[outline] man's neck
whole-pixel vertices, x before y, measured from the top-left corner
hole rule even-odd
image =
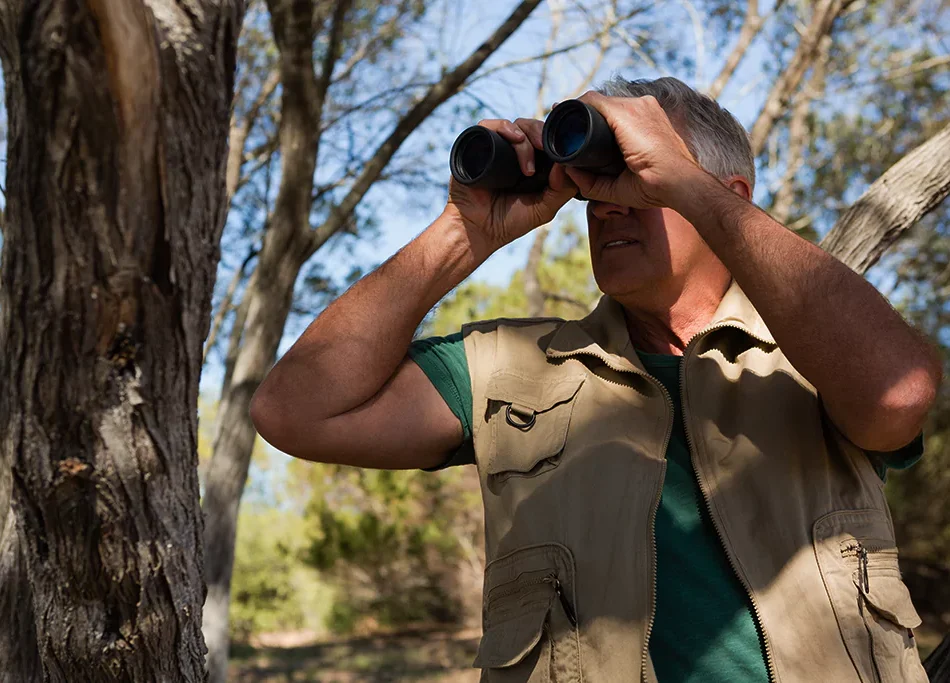
[[[636,297],[617,297],[624,309],[629,335],[635,348],[644,352],[682,356],[690,340],[710,322],[731,282],[731,278],[711,283],[687,284],[672,292],[655,289],[648,295]]]

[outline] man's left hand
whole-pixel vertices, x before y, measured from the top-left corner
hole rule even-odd
[[[678,134],[666,113],[654,97],[608,97],[591,90],[579,98],[602,114],[611,128],[628,168],[618,176],[601,175],[570,167],[565,168],[585,198],[635,208],[672,207],[692,173],[700,169],[682,137]]]

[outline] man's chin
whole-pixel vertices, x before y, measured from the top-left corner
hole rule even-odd
[[[595,273],[595,279],[599,289],[605,294],[615,298],[635,296],[649,290],[650,286],[655,285],[653,278],[645,277],[644,273],[610,273],[599,277]]]

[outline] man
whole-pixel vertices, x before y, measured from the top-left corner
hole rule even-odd
[[[733,681],[833,682],[925,681],[911,629],[920,623],[899,573],[893,528],[881,486],[886,466],[908,466],[921,455],[920,430],[942,377],[936,353],[865,280],[826,253],[779,225],[750,202],[755,172],[746,133],[729,113],[674,78],[655,81],[614,81],[582,98],[608,119],[629,169],[616,178],[555,166],[546,191],[533,196],[507,196],[452,183],[445,211],[424,232],[324,311],[271,372],[254,397],[251,414],[262,436],[281,450],[308,459],[377,468],[432,468],[474,461],[478,466],[486,514],[484,633],[475,663],[487,681]],[[550,220],[579,190],[586,199],[593,272],[604,297],[583,321],[499,319],[466,325],[458,336],[409,343],[425,313],[497,249]],[[525,174],[533,173],[534,149],[541,149],[541,121],[483,121],[515,146]]]

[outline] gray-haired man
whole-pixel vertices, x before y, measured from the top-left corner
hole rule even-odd
[[[448,205],[437,220],[379,269],[356,284],[317,319],[278,364],[255,395],[251,414],[264,438],[298,457],[367,467],[402,468],[477,464],[486,512],[484,633],[475,664],[485,680],[524,681],[925,681],[911,629],[920,623],[899,573],[893,528],[881,486],[887,466],[908,466],[921,455],[920,429],[940,381],[940,365],[933,350],[868,283],[826,253],[782,227],[750,203],[755,171],[746,133],[729,113],[675,79],[629,82],[617,79],[581,98],[606,116],[629,168],[616,178],[554,166],[547,190],[534,196],[508,196],[451,184]],[[410,343],[414,331],[430,308],[499,248],[551,219],[578,190],[589,200],[587,212],[594,277],[605,296],[584,320],[539,319],[482,321],[464,326],[459,335]],[[483,121],[514,145],[525,172],[532,173],[534,150],[540,148],[541,121]]]

